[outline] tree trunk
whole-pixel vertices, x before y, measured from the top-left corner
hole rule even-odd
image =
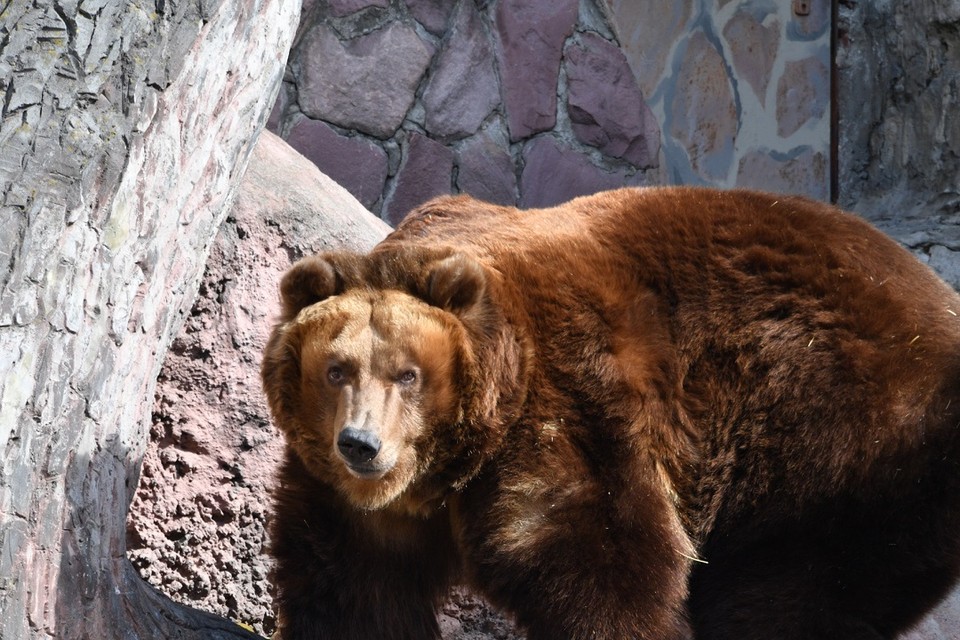
[[[117,0],[9,0],[0,4],[0,87],[4,95],[0,141],[0,471],[0,637],[9,640],[24,638],[239,637],[251,635],[229,622],[173,604],[139,579],[125,556],[125,520],[145,449],[156,378],[164,355],[193,300],[208,252],[277,90],[298,17],[300,0],[157,0],[147,3]]]

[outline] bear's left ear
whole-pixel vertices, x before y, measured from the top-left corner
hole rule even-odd
[[[462,254],[454,254],[434,263],[430,268],[427,280],[426,302],[460,316],[470,311],[482,300],[486,289],[486,276],[482,267],[475,260]]]
[[[295,263],[283,276],[280,283],[280,294],[282,306],[282,320],[288,321],[295,317],[303,308],[343,292],[347,287],[347,280],[357,280],[359,257],[349,253],[327,253],[304,258]]]

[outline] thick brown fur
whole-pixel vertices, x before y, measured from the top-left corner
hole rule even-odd
[[[649,188],[607,192],[549,209],[521,211],[459,197],[437,199],[416,210],[368,256],[329,254],[298,262],[283,280],[283,313],[266,350],[262,376],[273,414],[289,443],[276,494],[272,541],[283,639],[437,639],[436,608],[452,583],[466,582],[515,617],[531,640],[891,638],[917,620],[946,593],[960,572],[960,297],[899,246],[854,216],[803,198],[695,188]],[[347,428],[362,429],[383,443],[376,458],[347,463],[336,442]]]

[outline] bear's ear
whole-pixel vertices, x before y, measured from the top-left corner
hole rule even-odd
[[[343,280],[329,260],[324,256],[311,256],[300,260],[291,267],[280,280],[280,291],[283,321],[287,321],[293,318],[304,308],[338,293],[343,290]]]
[[[454,254],[434,263],[429,270],[426,291],[426,301],[433,305],[444,309],[458,315],[462,315],[475,307],[482,299],[486,289],[486,277],[482,267],[474,260],[462,254]]]

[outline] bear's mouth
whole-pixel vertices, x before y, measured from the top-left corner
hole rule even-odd
[[[345,466],[352,475],[360,479],[367,480],[378,480],[387,474],[393,466],[391,465],[388,466],[373,464],[353,463],[345,462]]]

